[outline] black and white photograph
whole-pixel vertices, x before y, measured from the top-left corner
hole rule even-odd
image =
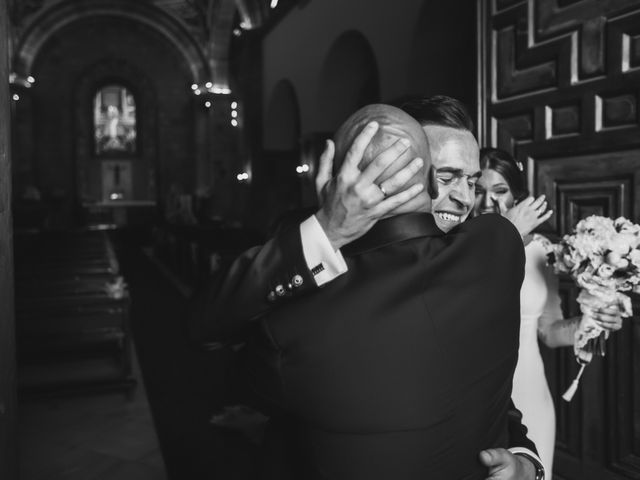
[[[640,480],[640,0],[78,0],[0,0],[0,480]]]

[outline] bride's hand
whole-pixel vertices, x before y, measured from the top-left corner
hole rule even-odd
[[[595,309],[592,315],[597,324],[607,331],[616,331],[622,329],[622,315],[619,307],[614,305],[615,306],[606,306]]]
[[[530,196],[520,202],[510,209],[502,212],[503,216],[510,220],[518,230],[522,237],[526,236],[541,224],[548,220],[554,212],[551,210],[547,210],[547,203],[543,194],[536,199]]]

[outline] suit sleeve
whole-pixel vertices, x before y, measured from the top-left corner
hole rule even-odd
[[[537,458],[537,450],[534,442],[527,437],[528,429],[522,422],[522,414],[515,406],[511,399],[508,414],[508,425],[509,445],[511,452],[525,449],[525,453],[532,452]]]
[[[509,324],[518,328],[511,331],[504,341],[513,341],[514,349],[517,350],[518,334],[520,323],[520,290],[524,274],[525,259],[524,248],[520,235],[511,222],[499,215],[484,215],[474,220],[474,243],[484,254],[483,258],[488,259],[493,270],[492,278],[497,279],[496,290],[501,293],[502,297],[511,299],[510,307],[506,311],[509,315]],[[536,446],[527,436],[528,429],[522,422],[522,414],[510,400],[507,419],[508,435],[508,444],[512,452],[518,451],[537,454]]]
[[[508,420],[509,450],[513,455],[524,454],[531,457],[537,461],[538,466],[542,467],[543,465],[534,443],[527,437],[527,428],[522,422],[522,414],[515,406],[511,399],[508,415]]]
[[[300,224],[282,230],[264,245],[250,249],[238,257],[230,268],[215,299],[212,299],[211,319],[213,331],[222,336],[236,333],[264,315],[273,311],[296,297],[318,289],[320,285],[328,282],[345,272],[347,268],[341,253],[333,251],[325,234],[313,216]]]

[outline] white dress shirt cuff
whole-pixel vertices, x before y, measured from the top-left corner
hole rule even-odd
[[[518,453],[526,454],[526,455],[530,456],[538,461],[540,465],[543,465],[541,460],[539,456],[537,454],[530,450],[526,448],[522,447],[513,447],[508,449],[514,455]],[[548,475],[550,473],[546,472],[544,472]]]
[[[313,215],[301,223],[300,230],[303,252],[307,266],[312,273],[315,281],[318,286],[322,286],[346,272],[348,268],[340,251],[334,249],[324,231],[314,215]]]
[[[522,447],[513,447],[508,449],[510,452],[514,454],[519,453],[523,453],[531,456],[542,463],[538,455],[532,451],[526,448]]]

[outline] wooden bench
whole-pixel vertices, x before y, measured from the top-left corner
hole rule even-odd
[[[125,389],[130,392],[135,383],[132,374],[132,349],[129,325],[129,295],[123,285],[114,251],[105,232],[78,232],[71,234],[47,234],[16,239],[16,290],[16,323],[18,362],[18,379],[19,393],[24,396],[39,395],[52,395],[110,389]]]

